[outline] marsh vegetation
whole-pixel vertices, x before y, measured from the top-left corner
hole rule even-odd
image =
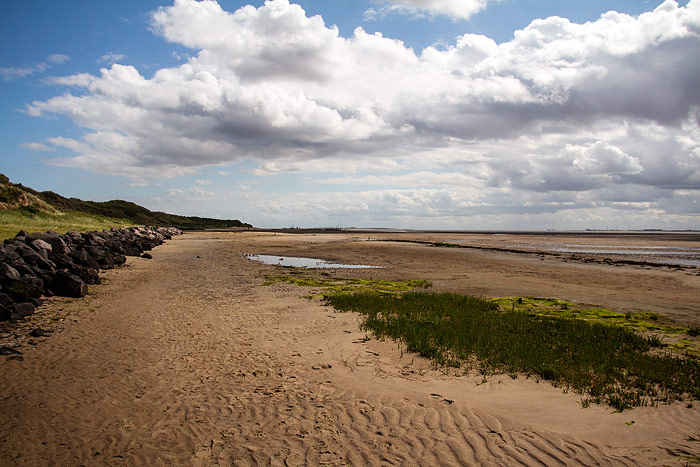
[[[504,300],[487,300],[450,293],[424,293],[384,294],[366,291],[355,293],[332,293],[325,296],[327,303],[339,311],[357,311],[363,315],[362,328],[381,338],[389,337],[403,342],[407,349],[433,360],[436,365],[480,370],[485,376],[499,373],[522,374],[552,382],[556,386],[581,393],[584,407],[591,403],[607,404],[618,410],[685,399],[700,399],[700,361],[694,358],[684,358],[659,350],[663,343],[658,336],[641,335],[623,326],[612,325],[593,320],[556,316],[546,312],[535,313],[504,307]]]

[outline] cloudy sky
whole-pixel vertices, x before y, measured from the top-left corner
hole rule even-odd
[[[181,214],[240,219],[258,226],[337,226],[466,229],[700,228],[700,1],[648,0],[323,0],[213,1],[209,0],[141,1],[72,0],[64,2],[25,0],[0,6],[0,170],[14,181],[39,189],[92,200],[127,199],[154,209]]]

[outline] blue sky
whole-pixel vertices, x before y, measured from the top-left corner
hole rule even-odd
[[[220,2],[96,1],[43,2],[30,0],[5,4],[0,19],[0,52],[0,170],[16,182],[39,189],[92,200],[128,199],[153,209],[181,214],[240,219],[258,226],[373,226],[464,229],[700,228],[700,64],[700,1],[672,1],[416,0]]]

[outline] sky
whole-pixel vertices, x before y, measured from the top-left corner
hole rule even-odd
[[[0,172],[27,186],[89,200],[127,199],[154,210],[178,214],[242,220],[258,227],[378,227],[473,230],[700,229],[700,1],[592,0],[341,0],[195,1],[25,0],[2,3],[0,22]]]

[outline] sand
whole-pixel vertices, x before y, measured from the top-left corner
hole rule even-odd
[[[444,249],[408,243],[357,242],[358,234],[293,235],[254,233],[187,233],[154,250],[152,260],[131,257],[126,268],[104,272],[105,282],[83,299],[50,299],[29,325],[55,329],[51,337],[33,339],[20,348],[23,361],[0,356],[0,465],[633,465],[683,465],[700,452],[700,409],[682,403],[615,413],[606,406],[581,407],[581,396],[529,378],[458,376],[439,369],[391,341],[367,340],[355,313],[339,313],[317,301],[304,298],[311,290],[283,284],[264,286],[265,277],[287,271],[247,260],[244,253],[269,253],[384,266],[384,269],[318,271],[332,276],[431,280],[436,288],[488,296],[540,295],[637,311],[655,311],[683,322],[700,319],[700,279],[693,270],[674,270],[566,262],[559,258],[465,249]]]

